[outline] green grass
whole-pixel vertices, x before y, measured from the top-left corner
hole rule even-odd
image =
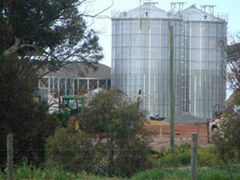
[[[154,169],[155,168],[159,168],[180,167],[185,167],[190,166],[191,158],[191,147],[189,144],[185,144],[178,147],[175,147],[174,153],[169,152],[167,149],[163,149],[162,148],[161,153],[156,152],[151,155],[150,157],[152,161]],[[206,147],[208,148],[202,147],[198,147],[198,157],[197,164],[198,162],[198,167],[211,167],[222,166],[224,165],[220,159],[218,158],[217,153],[215,147]]]
[[[191,173],[190,169],[182,169],[184,170],[174,169],[169,170],[163,169],[151,169],[153,170],[149,170],[142,172],[138,173],[131,178],[133,180],[180,180],[187,180],[191,179]],[[228,173],[225,169],[211,168],[203,168],[198,171],[198,180],[227,180],[231,179]],[[235,169],[232,169],[234,177],[234,179],[239,180],[240,178],[240,172],[238,168],[233,168]]]
[[[22,165],[14,168],[14,179],[17,180],[79,180],[111,180],[121,180],[121,178],[111,178],[92,175],[88,175],[85,173],[72,174],[65,171],[59,170],[54,168],[48,167],[34,168],[36,167],[26,165]],[[180,168],[162,169],[152,169],[144,171],[137,173],[128,180],[185,180],[189,180],[191,176],[191,170],[188,168],[184,168],[178,169]],[[198,180],[229,180],[230,178],[229,174],[226,169],[220,168],[198,168]],[[239,167],[235,167],[237,168],[232,168],[232,172],[236,180],[240,179],[240,172]],[[6,173],[0,174],[0,179],[3,180],[7,179]]]
[[[37,168],[35,167],[24,164],[20,166],[14,168],[14,180],[79,180],[77,179],[86,180],[101,180],[110,179],[110,178],[91,175],[87,175],[87,174],[83,172],[83,173],[74,174],[61,170],[59,170],[55,168],[45,166]],[[0,180],[4,180],[8,178],[7,177],[6,172],[2,172],[4,173],[0,173]],[[115,178],[111,178],[112,179],[117,179]]]
[[[168,150],[164,150],[160,153],[155,151],[151,151],[150,157],[152,161],[153,165],[152,169],[140,172],[137,173],[128,179],[137,180],[156,180],[160,179],[165,180],[187,180],[191,179],[190,163],[191,157],[191,149],[190,145],[184,145],[175,148],[175,152],[173,153],[168,152]],[[119,180],[122,178],[110,178],[101,176],[93,175],[89,175],[83,172],[79,172],[75,174],[55,168],[46,166],[42,166],[37,168],[33,166],[30,166],[25,163],[14,168],[14,179],[17,180],[79,180],[77,179],[86,180]],[[231,179],[227,170],[224,165],[221,161],[217,156],[216,149],[213,147],[204,148],[199,146],[198,151],[198,180],[226,180]],[[232,168],[232,172],[234,176],[234,179],[240,180],[240,172],[239,167],[235,167],[237,168]],[[6,172],[2,172],[4,173],[0,173],[0,180],[7,179]],[[209,168],[214,167],[216,168]]]

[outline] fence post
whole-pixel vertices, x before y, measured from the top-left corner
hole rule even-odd
[[[197,147],[198,135],[196,134],[192,134],[192,147],[191,162],[191,168],[192,180],[197,180]]]
[[[210,138],[209,129],[209,125],[210,121],[211,120],[207,119],[207,143],[210,143]]]
[[[161,144],[162,138],[162,127],[160,125],[159,132],[159,140]]]
[[[7,134],[7,176],[8,180],[13,180],[13,136],[10,132],[10,134]]]

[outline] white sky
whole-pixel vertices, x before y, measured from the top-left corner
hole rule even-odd
[[[86,11],[92,14],[96,13],[108,7],[113,3],[112,7],[103,13],[101,14],[101,18],[94,19],[93,23],[89,18],[89,22],[92,22],[91,28],[98,32],[99,32],[100,44],[103,48],[104,58],[101,63],[111,66],[111,21],[110,17],[112,12],[117,11],[126,11],[138,7],[140,3],[140,0],[93,0],[89,0],[86,6]],[[196,4],[199,9],[201,5],[216,5],[215,14],[223,14],[228,15],[228,36],[236,35],[237,32],[240,32],[240,0],[182,0],[183,1],[175,0],[154,0],[154,2],[158,2],[158,7],[167,11],[171,10],[170,9],[170,2],[184,2],[188,3],[183,7],[185,8],[193,4]],[[145,0],[146,2],[150,0]],[[141,0],[143,2],[145,1]]]

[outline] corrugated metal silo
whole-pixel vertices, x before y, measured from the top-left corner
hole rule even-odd
[[[223,75],[225,70],[225,55],[223,45],[226,41],[226,29],[227,25],[226,21],[216,17],[212,14],[201,10],[197,8],[194,5],[182,11],[178,15],[184,20],[185,24],[185,31],[187,35],[186,42],[186,51],[187,59],[186,57],[187,94],[186,101],[188,102],[186,107],[186,111],[193,115],[204,119],[212,117],[213,113],[218,110],[222,108],[225,98],[226,85],[226,81]]]
[[[121,90],[132,97],[136,97],[140,89],[142,91],[143,99],[142,108],[150,113],[150,115],[154,115],[159,114],[163,116],[168,116],[169,102],[169,83],[168,79],[169,65],[169,22],[172,21],[174,28],[174,47],[175,51],[174,58],[174,82],[175,92],[176,112],[182,111],[183,107],[183,91],[181,90],[183,87],[182,80],[183,82],[183,69],[179,68],[185,66],[181,64],[181,60],[183,60],[181,55],[182,25],[182,20],[178,19],[172,19],[167,12],[156,7],[154,3],[145,3],[137,8],[127,12],[122,12],[115,14],[112,18],[112,88],[116,88]]]

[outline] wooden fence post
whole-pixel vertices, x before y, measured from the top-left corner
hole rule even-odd
[[[210,143],[210,139],[209,128],[210,121],[211,120],[207,119],[207,143]]]
[[[160,125],[159,132],[159,140],[161,144],[162,138],[162,127]]]
[[[196,134],[192,134],[192,147],[191,162],[191,168],[192,180],[197,180],[197,147],[198,135]]]
[[[10,134],[7,134],[7,176],[8,180],[13,180],[13,136],[10,132]]]

